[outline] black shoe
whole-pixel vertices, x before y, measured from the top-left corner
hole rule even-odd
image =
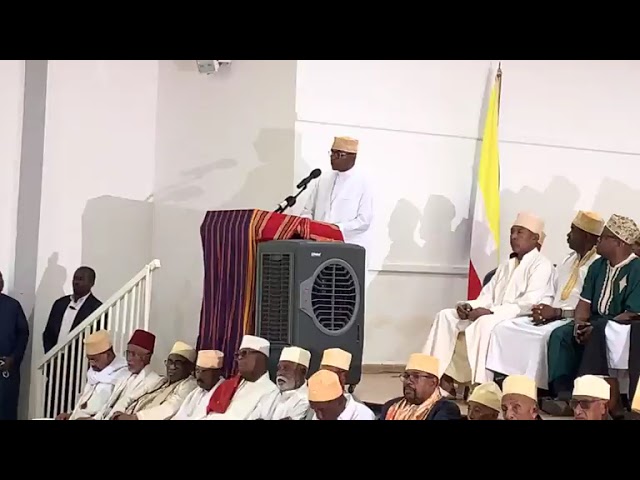
[[[548,414],[554,417],[568,417],[573,416],[573,411],[569,406],[568,402],[561,400],[560,399],[548,399],[542,399],[540,407],[543,412]]]

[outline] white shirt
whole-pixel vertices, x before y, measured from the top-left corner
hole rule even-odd
[[[357,401],[351,395],[345,395],[347,402],[344,410],[337,420],[375,420],[375,414],[365,405]],[[318,420],[315,411],[311,420]]]
[[[73,295],[71,296],[69,305],[65,311],[61,325],[58,337],[59,342],[67,336],[71,330],[73,323],[78,312],[90,294],[89,292],[88,294],[80,298],[75,301],[73,299]]]
[[[554,265],[536,249],[532,249],[519,263],[516,258],[511,258],[506,262],[501,264],[488,284],[482,290],[478,299],[461,303],[468,303],[473,308],[488,308],[495,314],[505,318],[515,318],[519,316],[531,315],[531,306],[540,303],[541,299],[553,297]]]
[[[357,166],[346,172],[340,172],[332,171],[318,181],[310,195],[300,216],[337,225],[343,234],[345,242],[359,245],[367,249],[369,241],[369,230],[373,220],[373,192],[367,180]]]
[[[569,280],[574,269],[580,261],[577,252],[571,252],[556,268],[553,276],[554,294],[553,298],[545,298],[541,303],[550,305],[554,308],[567,309],[571,310],[576,308],[578,303],[586,275],[591,264],[601,256],[592,254],[587,261],[579,268],[577,280],[567,298],[563,300],[562,295],[565,286]]]
[[[268,372],[254,382],[250,382],[242,380],[232,399],[230,404],[225,413],[211,413],[207,415],[206,420],[247,420],[262,401],[266,401],[270,398],[275,402],[275,393],[279,391],[278,387],[270,380]],[[263,408],[271,408],[268,404]]]
[[[248,420],[254,420],[258,419],[267,420],[281,420],[288,417],[292,420],[300,420],[305,419],[309,412],[310,408],[308,398],[308,388],[305,382],[300,388],[283,392],[279,391],[261,401],[255,411],[249,416]]]
[[[207,410],[211,397],[220,384],[225,380],[221,377],[214,387],[208,391],[200,387],[198,387],[187,396],[182,405],[172,420],[202,420],[206,418],[207,414]]]
[[[139,398],[157,387],[162,383],[164,379],[156,373],[155,373],[148,364],[140,373],[136,374],[131,373],[117,383],[106,405],[98,412],[94,418],[98,420],[110,419],[113,413],[118,412],[126,412],[128,406]]]
[[[113,361],[109,365],[99,372],[89,368],[87,375],[87,381],[74,409],[70,417],[71,420],[92,417],[97,414],[99,410],[105,406],[118,382],[129,376],[127,363],[122,357],[115,357]]]

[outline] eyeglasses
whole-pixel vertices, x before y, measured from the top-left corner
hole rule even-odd
[[[579,405],[582,410],[586,410],[590,408],[592,404],[596,402],[596,400],[588,400],[584,399],[580,400],[575,399],[571,399],[569,403],[571,409],[575,410],[578,406]]]
[[[328,152],[330,156],[331,157],[343,158],[349,155],[349,153],[341,151],[335,150],[331,150]]]
[[[176,360],[168,359],[163,363],[168,367],[183,368],[186,364],[186,362],[182,360]]]
[[[432,376],[427,374],[425,374],[409,373],[406,372],[400,375],[401,382],[405,382],[410,381],[416,383],[414,382],[418,382],[421,378],[432,378]]]

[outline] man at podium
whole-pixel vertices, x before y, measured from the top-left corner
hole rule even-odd
[[[357,139],[346,137],[336,137],[330,151],[330,157],[332,172],[328,175],[320,179],[312,191],[300,216],[314,220],[334,224],[339,227],[344,237],[345,243],[358,244],[367,250],[369,231],[373,218],[373,196],[371,188],[362,171],[355,166],[359,143]]]

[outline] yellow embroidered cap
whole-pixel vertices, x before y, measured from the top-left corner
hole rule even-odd
[[[524,375],[511,375],[506,378],[503,383],[503,396],[510,394],[517,394],[522,395],[537,401],[537,389],[535,381]]]
[[[497,384],[493,382],[488,382],[477,386],[472,392],[468,399],[469,403],[472,401],[486,406],[499,412],[501,411],[501,406],[502,392]]]
[[[339,369],[347,371],[350,369],[351,362],[352,358],[352,354],[341,349],[337,348],[331,348],[324,351],[320,366],[332,366]]]
[[[215,350],[200,350],[197,356],[196,365],[201,368],[208,369],[217,369],[221,368],[223,364],[224,356],[223,352]]]
[[[358,149],[359,141],[356,139],[348,137],[335,137],[332,147],[332,150],[342,151],[348,153],[357,153]]]
[[[335,400],[344,394],[344,392],[338,377],[335,373],[328,370],[319,370],[308,379],[308,399],[312,402],[325,402]]]
[[[179,355],[183,357],[192,363],[196,361],[197,354],[196,350],[191,346],[181,341],[177,341],[173,346],[169,354],[174,354]]]
[[[633,397],[632,405],[631,407],[634,412],[639,413],[640,413],[640,382],[638,382],[635,393]]]
[[[419,371],[433,375],[437,377],[439,376],[439,362],[437,358],[425,354],[419,353],[413,353],[410,357],[408,362],[404,370],[414,370]]]
[[[85,351],[87,355],[97,355],[103,353],[112,348],[112,343],[108,331],[104,330],[99,330],[85,338],[84,343],[85,347]]]
[[[572,222],[573,225],[586,232],[598,236],[600,236],[604,227],[604,220],[598,213],[589,211],[585,211],[579,210]]]

